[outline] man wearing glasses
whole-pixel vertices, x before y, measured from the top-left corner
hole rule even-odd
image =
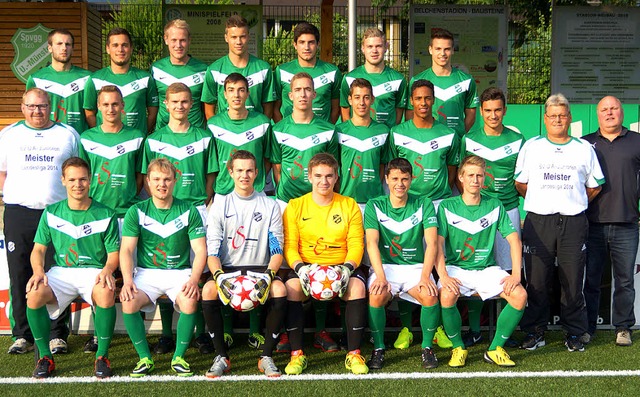
[[[565,345],[569,351],[584,351],[584,346],[580,338],[587,330],[587,316],[582,288],[586,262],[586,246],[588,231],[588,221],[585,214],[588,204],[600,191],[604,178],[594,150],[587,141],[569,136],[568,131],[571,121],[569,102],[561,93],[549,97],[545,104],[544,122],[548,135],[534,138],[526,142],[519,154],[516,165],[515,178],[516,189],[524,198],[524,209],[527,213],[523,229],[523,247],[527,285],[528,301],[521,323],[521,329],[528,334],[522,343],[522,349],[532,350],[545,345],[544,333],[549,319],[549,288],[552,284],[551,276],[557,259],[558,273],[561,290],[560,315],[563,328],[566,334]]]
[[[33,350],[33,337],[26,318],[26,285],[33,273],[30,263],[30,257],[39,220],[45,206],[67,198],[66,190],[61,182],[61,165],[67,159],[78,154],[79,136],[73,128],[63,124],[53,122],[50,118],[50,99],[46,91],[38,88],[31,88],[23,95],[21,110],[25,119],[7,127],[0,132],[0,188],[3,192],[5,205],[4,220],[4,231],[6,240],[11,299],[14,322],[12,333],[15,341],[8,350],[8,354],[22,354]],[[65,340],[68,334],[65,323],[66,318],[59,318],[52,326],[52,353],[66,353],[67,348]]]

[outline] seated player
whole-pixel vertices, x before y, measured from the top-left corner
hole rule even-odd
[[[173,303],[176,310],[181,313],[177,325],[177,344],[171,363],[172,370],[180,376],[194,375],[184,358],[184,354],[190,343],[195,326],[197,305],[200,295],[198,282],[206,264],[206,252],[205,229],[199,212],[194,206],[173,196],[177,171],[174,165],[166,158],[156,158],[149,163],[146,175],[150,198],[134,205],[128,210],[123,223],[120,259],[123,282],[120,298],[122,305],[124,324],[140,359],[131,373],[130,377],[142,377],[153,371],[155,366],[146,339],[146,331],[140,311],[155,312],[157,298],[166,294]],[[134,276],[133,256],[137,247],[137,268]],[[194,253],[193,265],[190,264],[190,248]]]
[[[457,175],[463,189],[460,196],[451,197],[442,201],[438,209],[438,252],[437,271],[440,278],[438,285],[442,310],[442,323],[453,345],[452,357],[449,362],[449,367],[461,367],[465,365],[468,352],[465,348],[461,335],[461,317],[456,305],[459,296],[479,295],[482,301],[498,296],[506,300],[507,304],[498,317],[495,336],[489,348],[484,355],[485,361],[507,367],[516,366],[503,347],[517,326],[522,316],[527,298],[527,293],[520,283],[522,256],[522,244],[501,202],[497,199],[481,195],[481,190],[485,180],[485,161],[478,156],[470,155],[461,162]],[[509,242],[513,271],[511,275],[496,265],[493,252],[496,230]]]
[[[367,246],[372,272],[369,277],[369,309],[370,327],[374,342],[374,350],[368,364],[369,369],[382,369],[384,361],[384,330],[386,323],[385,305],[395,296],[422,306],[420,320],[423,335],[422,348],[422,366],[426,369],[437,368],[438,361],[431,347],[435,332],[440,322],[440,308],[435,280],[432,275],[437,255],[437,222],[435,209],[430,199],[408,194],[412,178],[412,167],[408,160],[401,158],[395,158],[388,163],[385,170],[385,176],[390,192],[388,196],[381,196],[367,202],[365,212],[365,223]]]
[[[89,164],[77,157],[71,157],[62,164],[62,182],[67,192],[67,199],[48,206],[42,215],[35,235],[31,261],[33,275],[27,284],[27,318],[40,354],[33,374],[34,378],[46,378],[52,375],[55,366],[49,346],[51,319],[56,319],[78,295],[95,309],[95,333],[99,336],[95,364],[95,377],[108,378],[112,373],[108,356],[108,349],[113,334],[116,317],[115,300],[115,280],[112,273],[118,268],[119,235],[117,219],[114,211],[89,197],[90,177]],[[48,272],[44,272],[45,253],[49,244],[53,245],[56,261]]]
[[[282,281],[275,276],[283,261],[283,243],[282,218],[279,207],[275,201],[254,189],[254,182],[258,175],[256,156],[245,150],[240,150],[233,153],[227,162],[227,167],[235,189],[227,195],[217,195],[207,218],[207,233],[208,265],[214,278],[204,285],[202,306],[207,326],[210,331],[217,354],[206,376],[215,378],[230,370],[230,362],[224,338],[224,331],[221,309],[223,304],[228,304],[232,293],[224,284],[222,274],[240,271],[258,278],[259,293],[260,302],[264,305],[269,297],[270,310],[266,318],[266,334],[262,355],[258,363],[259,370],[269,377],[276,377],[282,375],[272,359],[273,349],[278,341],[279,331],[283,325],[286,309],[286,290]]]
[[[308,178],[313,190],[299,198],[291,199],[283,214],[285,238],[285,258],[293,271],[289,272],[286,283],[288,306],[286,325],[291,346],[291,360],[284,370],[288,375],[299,374],[307,367],[307,360],[302,349],[303,342],[304,318],[302,301],[308,298],[309,276],[313,264],[332,266],[341,276],[341,289],[339,297],[346,302],[346,320],[348,352],[344,366],[355,374],[367,374],[368,370],[364,359],[360,353],[360,346],[366,322],[366,267],[359,267],[363,254],[363,240],[362,217],[358,206],[354,199],[333,192],[338,178],[338,161],[329,153],[318,153],[311,158],[308,165]]]

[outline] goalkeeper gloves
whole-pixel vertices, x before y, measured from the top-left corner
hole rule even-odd
[[[219,299],[224,305],[228,305],[232,297],[233,293],[233,284],[229,280],[228,275],[224,275],[224,271],[218,269],[213,273],[212,277],[217,286]]]
[[[257,273],[251,272],[251,275],[257,278],[258,280],[255,286],[256,296],[261,305],[264,305],[269,295],[270,287],[273,280],[275,276],[275,272],[270,269],[266,269],[264,273]]]
[[[311,271],[318,267],[318,264],[306,264],[302,262],[295,266],[294,270],[297,274],[299,278],[302,290],[305,296],[309,296],[310,288],[310,280],[309,275]]]
[[[341,299],[345,293],[346,293],[349,281],[350,276],[354,270],[354,267],[349,263],[345,263],[342,265],[336,265],[334,268],[339,271],[340,279],[340,287],[338,295]]]

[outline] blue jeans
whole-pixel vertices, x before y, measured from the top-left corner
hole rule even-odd
[[[587,257],[586,276],[584,290],[588,319],[588,331],[591,335],[595,333],[600,302],[600,291],[602,276],[607,257],[610,257],[613,273],[613,282],[614,286],[612,312],[612,324],[617,329],[628,329],[635,324],[634,306],[635,296],[634,282],[635,262],[638,246],[638,224],[630,223],[590,223],[587,247]]]

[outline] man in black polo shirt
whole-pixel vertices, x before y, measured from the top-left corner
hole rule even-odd
[[[610,258],[613,271],[614,284],[612,322],[616,329],[616,344],[620,346],[628,346],[632,344],[630,327],[635,324],[634,307],[635,295],[634,284],[635,260],[638,247],[638,221],[639,217],[638,204],[639,199],[637,177],[640,172],[640,135],[622,126],[623,118],[623,111],[620,100],[612,96],[606,96],[597,104],[598,131],[584,137],[594,148],[606,180],[601,192],[589,205],[587,212],[589,223],[589,231],[587,249],[586,281],[584,291],[588,317],[588,333],[583,336],[583,341],[589,341],[595,333],[600,303],[600,286],[606,258]]]

